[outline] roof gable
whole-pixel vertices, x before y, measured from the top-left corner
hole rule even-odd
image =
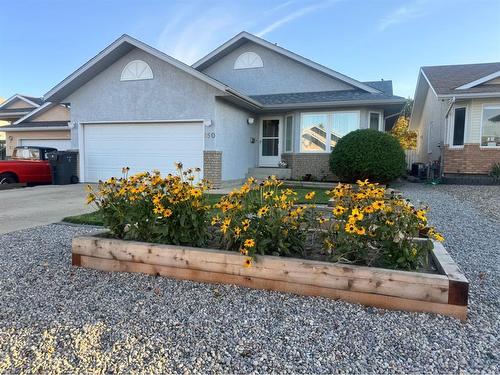
[[[7,109],[15,109],[32,108],[36,108],[41,105],[43,101],[39,98],[17,94],[15,94],[0,104],[0,109],[4,110]],[[25,106],[16,106],[15,103],[19,101],[25,103]]]
[[[229,95],[236,96],[248,104],[258,106],[252,99],[243,95],[223,84],[170,56],[136,39],[124,34],[62,81],[43,96],[46,101],[59,102],[63,100],[80,87],[89,81],[115,62],[136,48],[154,56],[167,63],[191,75]]]
[[[59,121],[69,121],[69,111],[64,105],[48,102],[46,102],[41,106],[35,109],[18,120],[13,124],[18,124],[28,122]]]
[[[250,41],[279,54],[318,71],[337,80],[341,81],[356,88],[372,93],[379,93],[380,91],[372,87],[340,73],[326,67],[267,41],[247,32],[242,32],[237,35],[198,61],[191,66],[196,69],[202,71],[220,59],[247,42]]]
[[[500,87],[493,85],[482,85],[488,81],[500,77],[500,62],[494,63],[472,64],[437,66],[426,66],[421,68],[422,73],[437,96],[457,96],[469,94],[474,95],[496,93],[500,93]]]

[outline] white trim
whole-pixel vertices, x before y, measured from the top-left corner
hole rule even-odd
[[[156,123],[160,124],[177,123],[201,123],[202,137],[203,144],[201,152],[203,162],[203,153],[205,150],[206,143],[205,138],[205,126],[204,124],[206,120],[202,119],[188,119],[186,120],[136,120],[114,121],[86,121],[78,122],[78,127],[77,125],[78,133],[79,167],[79,173],[81,182],[86,182],[85,175],[85,145],[84,140],[85,136],[84,133],[85,125],[96,125],[100,124],[104,125],[123,124],[147,124]],[[201,170],[201,177],[204,173],[203,165],[199,166]]]
[[[88,70],[123,43],[127,43],[152,55],[170,64],[220,90],[231,94],[251,103],[260,108],[260,104],[254,101],[250,98],[234,90],[214,79],[206,75],[176,59],[128,35],[124,34],[98,54],[88,61],[74,72],[58,84],[44,95],[44,100],[49,100],[62,89]]]
[[[23,117],[22,117],[13,123],[15,124],[18,124],[24,121],[45,108],[46,108],[52,104],[51,102],[46,102],[41,106],[33,110],[27,114]]]
[[[264,116],[259,118],[259,156],[258,160],[259,166],[266,167],[278,167],[279,162],[281,161],[281,157],[282,151],[281,149],[283,136],[283,126],[284,122],[283,120],[284,116],[278,116]],[[263,129],[263,120],[279,120],[278,129],[278,155],[275,157],[277,161],[276,165],[269,165],[263,162],[262,158],[273,158],[269,156],[263,156],[262,153]],[[270,138],[272,137],[267,137]]]
[[[381,131],[385,131],[385,129],[383,125],[384,124],[383,117],[383,112],[381,111],[369,110],[368,113],[368,124],[367,128],[370,129],[371,129],[370,123],[371,121],[371,117],[370,119],[372,112],[373,114],[377,114],[379,115],[379,119],[378,130]]]
[[[40,105],[28,99],[22,95],[18,94],[15,94],[2,103],[0,105],[0,109],[9,103],[16,99],[22,100],[23,101],[36,107],[39,107]]]
[[[347,76],[326,67],[276,45],[256,36],[244,31],[243,31],[220,46],[193,64],[192,67],[196,69],[219,53],[242,39],[247,39],[255,43],[303,64],[339,80],[343,81],[353,86],[372,93],[381,93],[381,91]]]
[[[422,67],[420,70],[423,76],[427,82],[429,86],[432,90],[435,96],[439,98],[439,96],[433,87],[430,81],[427,77]]]
[[[207,120],[201,119],[190,119],[168,120],[142,120],[138,119],[138,120],[121,120],[104,121],[106,120],[100,121],[83,121],[79,124],[87,124],[91,125],[96,124],[100,124],[104,125],[111,124],[123,124],[146,123],[184,123],[201,122],[203,123]]]
[[[386,100],[361,100],[341,101],[321,102],[299,103],[264,105],[260,105],[264,110],[283,109],[304,109],[308,108],[331,107],[346,107],[353,106],[358,107],[364,105],[401,104],[405,103],[406,99],[400,100],[396,100],[388,99]]]
[[[460,86],[455,89],[457,90],[462,90],[471,88],[494,79],[500,77],[500,71],[498,71],[483,77],[476,80]]]
[[[4,112],[0,113],[0,119],[8,116],[17,115],[24,115],[28,114],[33,110],[31,109],[27,109],[26,111],[12,112]]]
[[[500,149],[500,146],[483,146],[482,144],[483,126],[483,122],[484,110],[487,108],[496,109],[496,108],[500,109],[500,104],[482,104],[481,109],[480,128],[480,132],[479,143],[480,149]]]
[[[457,105],[454,105],[452,111],[452,115],[448,117],[448,124],[447,137],[448,135],[447,143],[449,149],[463,149],[466,142],[467,137],[468,133],[467,130],[469,123],[468,119],[469,113],[469,108],[467,104],[461,104]],[[464,127],[463,144],[461,145],[453,145],[454,134],[455,116],[456,110],[461,108],[465,109]]]
[[[492,97],[492,98],[496,97],[500,97],[500,91],[498,92],[490,92],[478,93],[458,94],[446,94],[438,95],[438,99],[444,99],[456,97],[457,98],[465,98],[463,99],[472,98],[487,98]]]
[[[34,127],[14,128],[10,128],[6,126],[0,128],[0,131],[5,132],[15,132],[36,131],[49,131],[66,130],[70,130],[69,126],[59,127],[50,126],[46,127]]]
[[[294,133],[295,135],[294,124],[294,117],[295,117],[293,113],[289,113],[291,114],[286,114],[284,117],[284,122],[283,131],[284,135],[283,140],[284,138],[283,147],[283,153],[293,153],[294,145]],[[292,118],[291,137],[291,147],[288,151],[286,148],[287,127],[287,120],[290,116]]]

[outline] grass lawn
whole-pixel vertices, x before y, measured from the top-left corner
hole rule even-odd
[[[66,217],[62,221],[76,224],[83,224],[101,226],[103,225],[102,217],[99,211],[89,213],[75,216]],[[308,192],[312,191],[316,191],[316,196],[314,202],[318,204],[327,204],[329,199],[325,192],[329,189],[319,188],[302,188],[297,188],[292,189],[298,193],[298,203],[309,203],[312,201],[306,201],[304,197]],[[223,195],[224,194],[207,194],[208,203],[212,205],[218,202]]]

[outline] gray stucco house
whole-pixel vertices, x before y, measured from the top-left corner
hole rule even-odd
[[[172,172],[174,161],[182,161],[185,166],[202,166],[202,175],[217,185],[239,181],[249,174],[277,174],[283,177],[300,178],[308,173],[318,178],[327,177],[329,152],[340,137],[355,129],[371,127],[382,131],[390,128],[406,99],[392,94],[392,81],[360,82],[246,32],[242,32],[191,66],[185,64],[127,35],[122,36],[44,95],[46,101],[68,105],[71,109],[70,127],[72,147],[80,152],[80,179],[91,183],[120,173],[122,166],[129,166],[133,172],[158,169],[164,173]],[[289,168],[276,168],[284,160]]]

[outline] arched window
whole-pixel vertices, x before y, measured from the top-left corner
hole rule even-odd
[[[257,54],[253,52],[246,52],[242,54],[236,59],[236,60],[234,64],[234,69],[241,69],[262,68],[263,66],[263,62],[260,56]]]
[[[153,79],[153,73],[149,65],[145,62],[141,60],[133,60],[126,65],[122,71],[121,76],[121,81],[142,80]]]

